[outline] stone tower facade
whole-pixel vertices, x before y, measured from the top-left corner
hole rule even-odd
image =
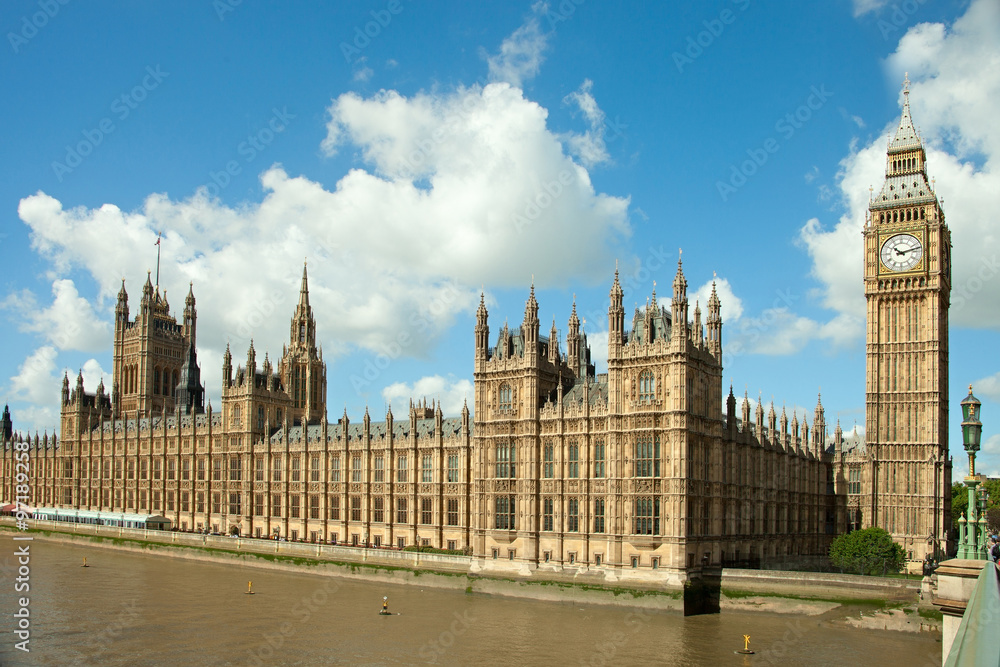
[[[130,320],[128,298],[123,279],[116,306],[113,355],[113,379],[111,397],[113,409],[117,412],[161,413],[174,411],[179,398],[186,412],[201,410],[205,393],[200,382],[196,354],[196,324],[197,316],[192,286],[186,299],[183,322],[179,324],[171,314],[165,291],[161,297],[158,285],[154,287],[148,275],[135,320]]]
[[[864,233],[865,261],[865,293],[867,301],[866,388],[866,465],[857,474],[862,480],[860,497],[850,504],[851,523],[885,528],[916,559],[947,552],[951,524],[950,503],[951,469],[948,447],[948,314],[951,284],[951,238],[939,200],[928,181],[925,149],[910,117],[908,79],[904,83],[904,105],[898,129],[888,145],[885,182],[880,193],[871,200]]]
[[[622,287],[617,272],[609,294],[608,374],[596,375],[574,305],[569,321],[564,356],[554,324],[549,337],[539,336],[538,306],[532,289],[520,328],[501,327],[494,347],[489,346],[488,312],[481,300],[475,330],[475,422],[471,456],[473,553],[482,557],[483,569],[609,571],[679,584],[721,565],[750,565],[823,557],[832,533],[835,505],[827,485],[830,459],[825,452],[826,429],[823,408],[818,403],[812,439],[805,417],[782,418],[780,430],[772,407],[767,425],[760,404],[755,421],[745,396],[740,413],[731,391],[723,413],[721,304],[713,287],[704,321],[699,303],[690,317],[686,280],[679,261],[668,308],[658,302],[655,289],[626,329]]]
[[[299,301],[291,320],[289,341],[289,345],[285,346],[279,368],[279,373],[283,383],[291,397],[290,416],[293,421],[300,422],[304,419],[306,423],[317,424],[326,417],[326,393],[327,389],[326,366],[322,359],[322,350],[317,348],[316,335],[316,324],[309,302],[307,269],[304,264]]]

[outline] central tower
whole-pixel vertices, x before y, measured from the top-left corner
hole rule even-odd
[[[951,283],[951,242],[941,206],[927,178],[925,149],[910,117],[908,79],[904,80],[904,103],[900,124],[887,149],[886,176],[882,190],[871,202],[864,232],[865,254],[865,291],[867,303],[866,382],[866,438],[870,459],[867,477],[871,482],[862,508],[861,525],[885,528],[908,552],[911,559],[922,559],[926,553],[946,554],[950,520],[951,467],[948,446],[948,314]]]
[[[289,345],[284,349],[279,371],[284,385],[292,401],[289,416],[293,422],[318,423],[326,417],[326,368],[322,358],[322,349],[317,349],[315,320],[309,301],[307,268],[304,264],[300,290],[300,298],[291,320]]]

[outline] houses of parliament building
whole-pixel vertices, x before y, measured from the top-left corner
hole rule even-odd
[[[633,570],[660,570],[665,581],[681,582],[706,566],[769,565],[825,556],[832,538],[853,528],[877,525],[889,531],[914,560],[949,551],[951,465],[948,453],[948,309],[950,286],[950,236],[939,201],[927,181],[924,147],[911,122],[907,90],[899,129],[888,145],[885,186],[871,202],[864,231],[864,287],[868,305],[865,439],[851,438],[828,425],[819,399],[810,420],[723,390],[721,303],[714,289],[704,309],[690,306],[683,267],[679,261],[668,300],[661,304],[654,289],[644,306],[627,315],[617,271],[608,296],[608,372],[597,375],[574,304],[564,342],[554,327],[543,336],[533,286],[519,327],[491,331],[485,302],[479,303],[474,334],[474,407],[447,419],[438,405],[411,401],[407,414],[327,420],[327,371],[317,340],[306,269],[281,358],[258,360],[253,342],[235,367],[228,345],[223,360],[221,408],[207,406],[197,358],[197,313],[193,288],[186,298],[181,322],[172,316],[165,296],[148,277],[133,317],[124,282],[115,309],[112,385],[87,392],[81,376],[63,379],[60,437],[31,438],[31,506],[165,515],[178,530],[382,547],[424,546],[464,551],[485,568],[608,570],[621,576]],[[16,497],[14,444],[25,440],[4,416],[2,474],[4,500]]]

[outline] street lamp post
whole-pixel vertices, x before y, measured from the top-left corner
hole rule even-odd
[[[969,385],[969,394],[961,403],[963,415],[962,429],[964,447],[969,456],[969,475],[964,480],[968,490],[968,518],[964,515],[959,519],[960,529],[958,559],[986,560],[986,532],[985,515],[986,497],[984,488],[982,494],[976,492],[980,482],[975,472],[975,457],[980,448],[982,425],[980,417],[981,402],[972,394],[972,385]]]

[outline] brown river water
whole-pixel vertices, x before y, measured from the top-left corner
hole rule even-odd
[[[906,665],[910,667],[940,665],[940,640],[934,635],[851,629],[835,623],[849,611],[842,608],[818,617],[739,612],[684,618],[680,613],[516,599],[261,569],[248,566],[207,563],[35,540],[30,543],[30,593],[15,593],[15,542],[5,535],[0,560],[0,665],[411,665],[733,665],[759,667],[765,665]],[[30,654],[15,649],[18,599],[29,596]],[[754,656],[736,655],[749,633]],[[378,615],[384,596],[388,596],[390,616]],[[251,579],[255,595],[244,594]]]

